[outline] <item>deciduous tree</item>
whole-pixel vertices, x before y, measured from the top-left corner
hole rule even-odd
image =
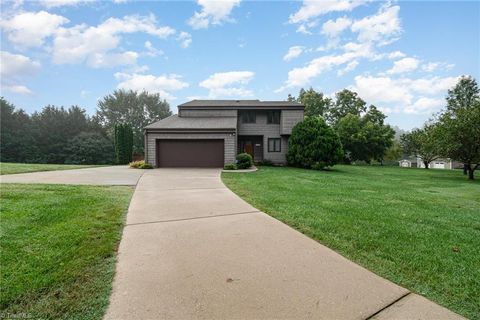
[[[336,99],[335,103],[329,110],[327,115],[327,119],[331,125],[336,126],[339,120],[344,117],[348,114],[357,115],[359,116],[367,110],[366,102],[358,96],[358,94],[347,89],[344,89],[336,94]]]
[[[401,140],[402,146],[407,153],[417,157],[421,157],[423,163],[425,167],[425,169],[429,169],[429,163],[439,158],[439,145],[440,131],[438,125],[434,123],[429,123],[424,125],[424,127],[420,129],[414,129],[409,133],[402,135]]]
[[[144,150],[144,139],[143,130],[147,125],[171,115],[170,107],[166,100],[162,99],[158,93],[152,94],[144,91],[142,92],[119,90],[115,90],[112,94],[106,96],[98,102],[97,109],[96,118],[107,130],[113,138],[115,124],[120,123],[127,123],[131,124],[134,136],[134,154],[143,154]]]
[[[474,171],[480,167],[480,92],[476,80],[471,77],[462,77],[453,89],[448,91],[447,102],[447,108],[442,114],[439,119],[440,145],[440,151],[447,156],[453,159],[461,161],[465,164],[469,179],[474,179]]]
[[[299,93],[299,97],[295,100],[305,106],[305,116],[319,116],[324,117],[327,113],[332,105],[332,100],[324,95],[323,93],[316,91],[312,88],[305,90],[302,88]]]

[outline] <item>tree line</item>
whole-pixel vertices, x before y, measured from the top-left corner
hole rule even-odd
[[[369,105],[355,92],[345,89],[337,93],[334,99],[327,97],[322,93],[316,91],[312,88],[306,90],[302,88],[299,93],[298,97],[288,96],[288,101],[297,101],[305,106],[305,118],[320,117],[336,132],[339,137],[343,150],[342,162],[349,164],[356,161],[364,161],[369,164],[373,161],[383,162],[388,149],[393,146],[393,139],[395,134],[395,130],[384,122],[386,117],[375,105]]]
[[[453,88],[449,90],[446,99],[446,107],[440,113],[436,115],[421,128],[416,129],[409,133],[402,135],[401,139],[404,150],[409,154],[420,156],[427,170],[429,167],[429,163],[439,158],[446,157],[460,162],[464,164],[464,172],[472,181],[474,178],[474,173],[480,166],[480,90],[476,81],[473,77],[467,76],[463,76]]]
[[[296,145],[290,148],[287,158],[293,165],[312,168],[324,168],[339,162],[349,164],[355,161],[364,161],[368,163],[375,161],[382,163],[385,159],[397,160],[406,155],[420,157],[427,169],[430,162],[442,157],[446,157],[464,163],[464,172],[470,179],[474,179],[474,171],[480,167],[480,93],[476,80],[469,76],[462,76],[454,87],[448,91],[445,109],[426,123],[423,127],[401,135],[395,139],[395,130],[384,122],[386,117],[375,105],[369,105],[354,92],[346,89],[336,93],[334,100],[311,88],[307,90],[301,88],[298,97],[288,96],[288,101],[296,101],[304,105],[306,121],[293,131],[291,141]],[[337,138],[341,143],[339,148]],[[320,154],[317,150],[324,150]]]
[[[142,155],[144,150],[143,129],[146,125],[171,115],[170,105],[157,94],[151,94],[147,92],[117,90],[103,98],[98,103],[96,113],[91,117],[80,106],[72,106],[67,108],[49,105],[31,115],[13,105],[2,97],[0,101],[0,161],[6,162],[90,164],[110,164],[115,163],[116,156],[114,147],[115,133],[115,125],[122,124],[128,124],[133,132],[133,154]]]

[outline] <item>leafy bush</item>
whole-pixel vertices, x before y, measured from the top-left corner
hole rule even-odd
[[[251,155],[250,155],[246,153],[241,153],[236,156],[237,164],[238,169],[246,169],[251,167],[253,163],[253,159],[252,159]]]
[[[99,133],[83,132],[69,140],[68,146],[66,150],[67,157],[64,163],[71,164],[112,164],[114,161],[114,148],[112,143],[106,138]]]
[[[139,161],[134,161],[129,163],[129,167],[133,168],[142,169],[153,169],[153,166],[148,163],[145,163],[144,159]]]
[[[343,154],[342,146],[338,134],[330,127],[329,127],[321,117],[310,117],[299,123],[293,128],[288,147],[287,160],[289,165],[299,167],[316,169],[318,170],[333,166],[342,160]]]
[[[237,170],[237,165],[234,163],[227,163],[229,164],[225,164],[224,167],[225,170]]]

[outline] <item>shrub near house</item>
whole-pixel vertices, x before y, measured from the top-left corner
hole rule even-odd
[[[289,140],[289,146],[287,156],[288,163],[292,166],[308,168],[320,170],[334,165],[341,161],[343,156],[343,151],[339,136],[331,127],[329,127],[321,117],[310,117],[299,123],[292,129],[292,134]]]

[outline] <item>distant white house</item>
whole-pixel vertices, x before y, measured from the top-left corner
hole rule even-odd
[[[453,159],[447,158],[439,158],[429,163],[429,168],[436,169],[449,169],[462,168],[463,166],[462,164],[452,160]],[[402,167],[412,167],[425,168],[425,166],[421,157],[417,157],[415,160],[409,159],[403,159],[399,161],[399,166]]]
[[[402,167],[412,167],[412,161],[407,159],[403,159],[399,161],[399,166]]]

